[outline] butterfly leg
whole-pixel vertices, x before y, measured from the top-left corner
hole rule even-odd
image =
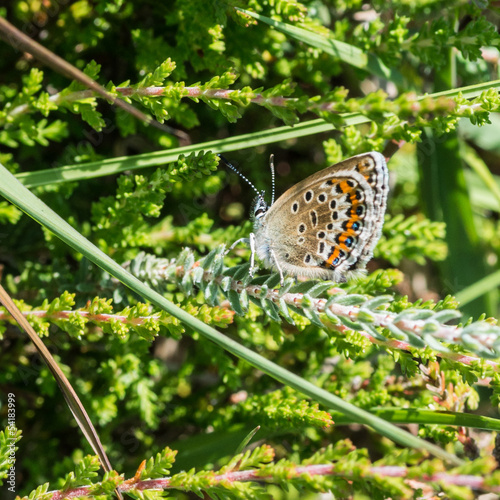
[[[253,278],[254,274],[255,262],[255,256],[256,250],[255,235],[254,233],[250,233],[249,244],[251,253],[250,262],[250,266],[249,273],[252,278]]]
[[[274,264],[278,271],[280,275],[280,285],[283,286],[284,284],[284,279],[283,272],[279,264],[274,251],[273,249],[270,249],[270,251],[272,258]]]
[[[247,238],[241,238],[237,240],[225,251],[224,255],[226,255],[232,250],[240,243],[244,243],[247,245],[251,244],[250,243],[250,240]]]
[[[254,276],[256,248],[255,237],[254,233],[250,233],[250,238],[241,238],[237,240],[225,251],[224,255],[227,255],[234,247],[240,243],[244,243],[250,247],[251,254],[250,261],[250,266],[249,273],[252,278]]]

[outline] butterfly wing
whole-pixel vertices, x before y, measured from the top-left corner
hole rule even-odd
[[[263,219],[256,222],[255,230],[257,253],[268,265],[277,265],[287,274],[343,281],[348,273],[356,269],[363,269],[372,255],[373,249],[380,237],[388,191],[388,172],[384,157],[380,153],[372,152],[354,157],[320,171],[303,180],[284,193],[271,207]]]

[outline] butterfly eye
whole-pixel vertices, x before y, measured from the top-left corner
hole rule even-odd
[[[259,195],[256,199],[253,214],[255,219],[259,219],[263,217],[267,212],[269,208],[262,195]]]
[[[259,219],[260,218],[264,216],[267,210],[263,208],[258,208],[254,213],[255,218]]]

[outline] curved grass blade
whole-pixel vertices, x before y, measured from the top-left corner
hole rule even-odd
[[[109,473],[113,470],[106,453],[95,429],[86,411],[77,394],[46,346],[34,330],[20,310],[17,307],[5,289],[0,284],[0,301],[20,326],[28,335],[35,346],[38,352],[47,365],[54,377],[74,417],[88,442],[98,457],[104,470]],[[119,491],[115,490],[117,496],[121,499],[122,497]]]
[[[190,328],[229,352],[284,384],[293,388],[329,408],[334,409],[360,421],[381,434],[405,446],[422,449],[448,462],[458,465],[464,463],[461,459],[444,451],[439,447],[417,437],[404,430],[349,403],[323,389],[279,366],[222,334],[177,306],[133,276],[79,233],[18,181],[4,166],[0,164],[0,177],[3,181],[0,185],[0,194],[49,230],[74,249],[79,252],[146,300],[175,317]]]
[[[500,206],[500,201],[493,193],[492,189],[486,185],[476,172],[469,169],[465,171],[465,175],[471,198],[471,201],[475,209],[486,210],[494,212],[500,212],[499,208]],[[493,179],[500,189],[500,176],[496,175],[493,175]]]
[[[298,137],[316,134],[336,129],[335,127],[321,119],[316,119],[291,127],[285,126],[223,139],[205,142],[178,148],[131,156],[114,158],[78,165],[64,166],[60,168],[21,173],[15,175],[25,186],[30,187],[88,179],[115,174],[126,171],[163,165],[177,160],[180,154],[187,155],[192,152],[197,152],[201,150],[213,150],[220,153],[251,148],[261,145],[283,141]],[[351,126],[365,122],[366,118],[356,113],[356,117],[347,120]]]
[[[242,453],[243,450],[249,443],[253,438],[256,433],[260,430],[261,426],[257,426],[248,433],[238,446],[234,454],[236,455]]]

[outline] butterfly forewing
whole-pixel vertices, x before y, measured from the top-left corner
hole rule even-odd
[[[268,264],[278,264],[285,273],[298,276],[319,277],[341,281],[349,271],[365,266],[379,237],[387,196],[387,170],[383,156],[378,153],[368,153],[347,160],[318,172],[295,185],[282,195],[269,210],[263,219],[255,224],[257,253]]]

